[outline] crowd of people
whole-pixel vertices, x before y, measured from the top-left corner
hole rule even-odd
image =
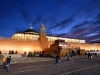
[[[2,58],[2,63],[1,68],[6,70],[8,73],[10,70],[10,66],[11,56],[8,56],[7,59],[4,55]]]

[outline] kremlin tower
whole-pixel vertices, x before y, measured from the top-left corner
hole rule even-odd
[[[40,28],[40,32],[38,40],[40,41],[40,46],[41,44],[42,49],[48,48],[48,38],[46,38],[46,33],[44,24],[42,24]]]

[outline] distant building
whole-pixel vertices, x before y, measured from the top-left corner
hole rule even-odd
[[[16,51],[17,49],[18,53],[22,53],[21,54],[25,52],[25,51],[27,52],[31,51],[32,52],[36,51],[43,52],[48,54],[53,53],[59,53],[59,50],[62,53],[60,53],[62,56],[66,54],[67,53],[69,49],[74,50],[78,48],[82,49],[86,51],[93,50],[100,50],[100,44],[90,44],[85,42],[85,40],[77,39],[65,38],[52,36],[48,36],[46,33],[45,27],[43,23],[40,28],[40,33],[36,32],[32,27],[32,25],[30,25],[31,27],[23,32],[16,33],[10,38],[0,38],[0,49],[2,52],[3,53],[9,52],[9,50],[13,50]]]

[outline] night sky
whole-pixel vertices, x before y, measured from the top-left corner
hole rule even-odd
[[[86,42],[100,42],[100,0],[0,0],[0,37],[11,37],[14,33],[19,32],[25,31],[26,29],[30,28],[30,26],[29,24],[31,23],[34,30],[37,30],[35,31],[40,32],[40,27],[43,22],[44,26],[45,24],[46,30],[47,35],[58,36],[71,38],[82,39],[86,40]]]

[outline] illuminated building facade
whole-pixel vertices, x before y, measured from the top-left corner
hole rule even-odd
[[[18,53],[22,53],[21,54],[25,52],[25,51],[27,52],[32,51],[30,52],[38,51],[53,52],[59,50],[60,48],[62,53],[68,50],[68,48],[69,48],[73,49],[78,48],[86,50],[100,50],[100,44],[90,44],[85,42],[85,40],[77,39],[65,38],[59,37],[49,36],[47,35],[45,30],[45,26],[42,24],[40,28],[40,33],[36,32],[32,27],[32,25],[30,25],[31,27],[25,31],[23,32],[16,33],[11,37],[13,38],[0,38],[0,51],[1,49],[2,53],[9,52],[9,50],[13,50],[16,51],[17,49]],[[59,41],[61,42],[58,44],[55,42],[58,40],[63,40],[63,42]]]

